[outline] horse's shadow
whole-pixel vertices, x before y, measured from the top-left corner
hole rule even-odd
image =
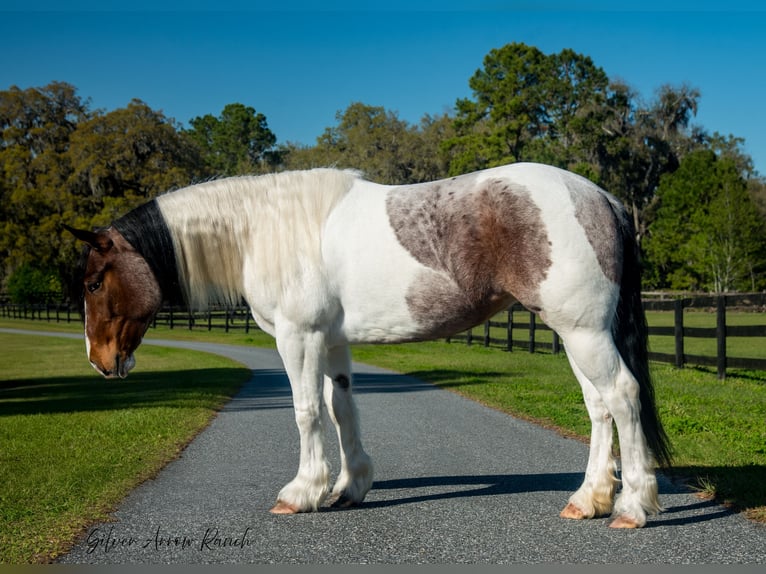
[[[362,506],[366,508],[382,508],[422,502],[473,497],[508,495],[544,491],[574,491],[582,481],[583,473],[546,473],[538,474],[431,476],[384,480],[374,482],[372,491],[402,491],[402,497],[365,501]]]
[[[549,491],[569,493],[577,489],[584,479],[584,473],[540,473],[536,474],[523,474],[436,476],[416,477],[375,481],[368,499],[361,504],[350,508],[328,508],[323,510],[334,511],[341,510],[390,508],[403,505],[464,498],[521,494]],[[647,523],[646,528],[687,525],[724,518],[737,512],[712,500],[701,500],[690,504],[679,504],[665,508],[659,516],[651,518]],[[662,477],[660,481],[660,496],[684,494],[692,496],[691,491],[685,486]],[[376,498],[376,492],[401,491],[401,496],[390,498]]]

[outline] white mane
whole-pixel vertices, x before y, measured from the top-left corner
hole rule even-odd
[[[255,266],[255,274],[262,282],[284,288],[304,274],[308,268],[317,269],[321,262],[321,233],[325,221],[339,201],[348,191],[358,176],[355,172],[326,169],[315,169],[259,176],[232,177],[195,185],[159,197],[157,201],[173,238],[180,278],[191,308],[204,308],[211,302],[238,303],[243,295],[243,270],[247,264]]]

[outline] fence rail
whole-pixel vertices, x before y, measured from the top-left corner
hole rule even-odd
[[[734,357],[727,354],[727,340],[731,338],[766,338],[766,318],[763,325],[731,326],[726,324],[727,309],[744,309],[766,312],[766,293],[711,296],[695,296],[671,299],[653,294],[645,294],[644,309],[650,311],[672,312],[674,317],[673,326],[650,326],[650,336],[669,336],[674,338],[674,353],[650,352],[650,360],[669,363],[681,368],[688,364],[716,367],[720,379],[725,378],[727,370],[734,368],[766,371],[766,359],[758,358]],[[563,350],[558,334],[554,332],[535,315],[518,304],[481,325],[447,339],[448,342],[459,341],[512,351],[519,348],[532,353],[544,350],[557,354]],[[161,325],[192,330],[243,330],[247,333],[258,328],[245,306],[231,308],[214,307],[204,312],[191,312],[181,307],[164,307],[155,317],[153,326]],[[0,296],[0,318],[41,320],[51,322],[67,322],[80,321],[80,315],[75,307],[65,302],[56,303],[54,298],[46,298],[50,302],[35,304],[14,304]],[[684,324],[685,311],[691,309],[715,311],[716,327],[692,327]],[[685,340],[694,338],[711,339],[716,341],[716,356],[691,354],[685,351]],[[526,318],[521,322],[518,318],[519,312]]]
[[[649,352],[650,360],[669,363],[681,368],[688,364],[716,367],[719,378],[724,379],[728,369],[737,368],[741,369],[766,370],[766,359],[758,358],[732,357],[727,352],[727,340],[734,337],[749,338],[766,338],[766,314],[763,325],[731,326],[726,325],[727,309],[744,309],[766,312],[766,293],[689,297],[678,299],[645,299],[644,310],[674,312],[674,326],[649,326],[649,336],[670,336],[674,338],[675,353]],[[534,352],[539,348],[548,349],[556,355],[562,348],[557,334],[553,331],[550,342],[537,341],[538,331],[550,331],[549,327],[539,322],[534,314],[525,310],[521,305],[516,304],[507,310],[505,321],[498,321],[496,317],[478,327],[452,337],[448,341],[462,341],[470,345],[478,342],[486,347],[500,347],[508,351],[519,348]],[[684,325],[684,317],[686,309],[714,310],[716,318],[716,327],[692,327]],[[712,339],[716,341],[716,356],[689,354],[685,352],[685,340],[691,338]],[[525,323],[519,322],[514,316],[520,312],[529,313],[529,321]],[[523,339],[514,339],[518,330],[529,335]],[[506,332],[504,339],[496,336],[502,330]],[[475,329],[483,329],[483,336],[475,333]]]

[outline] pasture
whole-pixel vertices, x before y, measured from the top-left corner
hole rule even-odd
[[[138,369],[125,382],[103,382],[85,362],[82,342],[33,337],[3,336],[0,358],[0,427],[2,435],[3,508],[2,561],[43,561],[60,552],[79,529],[108,512],[128,490],[173,458],[247,375],[224,360],[202,354],[193,356],[194,373],[177,374],[189,366],[186,352],[142,346]],[[653,363],[659,411],[675,452],[674,476],[700,490],[700,496],[715,496],[722,502],[745,512],[751,518],[766,522],[766,372],[732,372],[725,381],[718,381],[714,368],[676,368]],[[512,352],[440,341],[426,343],[355,347],[353,359],[413,375],[503,411],[586,440],[590,427],[579,389],[564,354]],[[273,340],[259,331],[204,332],[160,327],[148,331],[149,338],[175,338],[273,347]],[[79,324],[2,320],[0,326],[80,332]],[[166,435],[182,425],[168,418],[181,415],[195,419],[173,438]],[[95,456],[87,470],[64,460],[79,461]],[[123,429],[130,420],[133,430],[115,433],[116,424]],[[38,502],[33,499],[41,492],[49,493]],[[98,483],[107,493],[91,489]],[[61,462],[51,463],[51,459],[65,455]],[[72,499],[67,502],[63,493],[72,492]],[[138,431],[148,434],[137,442]],[[650,314],[650,324],[659,320]]]
[[[177,455],[249,376],[249,371],[226,359],[213,355],[148,346],[141,350],[142,370],[127,380],[104,382],[85,361],[82,340],[0,334],[0,533],[0,563],[29,563],[49,561],[68,547],[82,529],[95,520],[103,519],[130,490],[152,476]]]

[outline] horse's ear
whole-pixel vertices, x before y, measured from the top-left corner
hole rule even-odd
[[[65,229],[71,233],[78,239],[88,244],[99,253],[106,253],[113,245],[113,241],[106,234],[102,233],[76,229],[64,224],[62,224]]]

